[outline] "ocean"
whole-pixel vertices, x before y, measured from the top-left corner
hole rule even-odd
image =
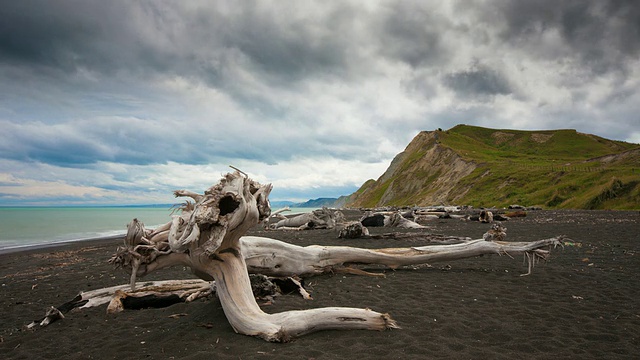
[[[147,228],[154,228],[171,220],[172,209],[169,205],[165,207],[135,206],[111,207],[0,207],[0,252],[21,248],[117,236],[125,235],[127,225],[134,217],[143,222]],[[291,211],[283,212],[284,216],[312,211],[316,208],[291,208]]]

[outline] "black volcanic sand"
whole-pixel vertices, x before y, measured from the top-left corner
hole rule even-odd
[[[307,287],[315,300],[307,301],[295,295],[279,296],[273,305],[262,307],[267,312],[330,306],[364,307],[391,314],[403,329],[383,331],[322,331],[305,336],[285,344],[268,343],[260,339],[236,334],[226,320],[218,300],[214,298],[159,309],[129,310],[117,315],[106,315],[105,306],[68,313],[65,319],[35,330],[27,330],[24,325],[43,316],[47,308],[71,300],[78,292],[127,283],[129,277],[121,270],[115,270],[106,262],[120,241],[84,242],[65,246],[0,255],[0,358],[5,359],[218,359],[402,359],[425,358],[516,359],[520,358],[559,359],[635,358],[640,348],[640,213],[636,211],[530,211],[527,217],[507,221],[508,240],[526,242],[565,234],[577,244],[555,249],[549,263],[538,265],[531,276],[519,277],[527,270],[522,259],[495,255],[396,270],[373,268],[386,273],[386,278],[336,274],[307,278]],[[300,232],[264,231],[256,228],[252,234],[268,236],[301,245],[324,244],[369,247],[402,247],[419,245],[414,242],[395,240],[340,240],[332,230],[316,230]],[[413,231],[480,238],[489,225],[448,219],[433,222],[430,229]],[[187,268],[173,268],[153,274],[144,279],[192,278]],[[374,228],[371,233],[393,232],[394,229]],[[357,218],[359,213],[350,211],[347,216]]]

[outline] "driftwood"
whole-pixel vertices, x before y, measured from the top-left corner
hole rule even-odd
[[[328,229],[332,229],[339,223],[344,222],[344,215],[339,211],[333,211],[324,207],[308,213],[300,214],[290,218],[285,218],[270,226],[271,229],[292,230]]]
[[[135,309],[167,306],[179,302],[189,302],[209,295],[213,289],[211,282],[198,279],[190,280],[172,280],[145,282],[138,290],[130,291],[130,285],[121,285],[84,292],[79,294],[71,300],[59,306],[50,308],[42,319],[35,320],[26,327],[32,328],[38,325],[45,326],[54,321],[65,318],[63,314],[77,308],[88,308],[108,304],[107,313],[115,313],[127,309]]]
[[[280,220],[284,220],[288,218],[287,217],[283,215],[282,214],[282,213],[287,211],[291,211],[291,209],[287,206],[284,207],[278,210],[272,212],[271,215],[263,220],[263,226],[265,229],[269,229],[269,225],[270,219],[274,219],[275,218]]]
[[[482,210],[480,213],[479,217],[479,221],[483,223],[491,223],[494,221],[494,217],[492,212],[487,210]]]
[[[168,266],[179,265],[188,266],[202,280],[189,295],[176,294],[179,298],[189,299],[193,294],[210,294],[210,282],[215,281],[217,295],[227,318],[236,332],[260,337],[269,341],[282,341],[314,331],[326,329],[357,329],[380,330],[399,327],[389,315],[366,309],[336,307],[268,314],[259,309],[248,273],[280,277],[307,276],[333,272],[365,273],[353,266],[359,264],[380,264],[393,269],[402,266],[454,260],[488,254],[509,255],[523,255],[528,261],[530,273],[536,261],[548,259],[550,246],[561,245],[561,237],[528,242],[504,242],[499,229],[481,239],[472,240],[460,238],[447,245],[429,245],[404,248],[368,249],[339,246],[309,246],[303,247],[264,237],[243,236],[247,230],[270,216],[268,196],[272,186],[256,183],[238,171],[227,175],[202,195],[184,190],[174,192],[176,196],[188,196],[196,202],[184,204],[180,214],[174,215],[170,222],[154,230],[145,229],[143,224],[134,219],[129,226],[124,246],[119,248],[109,262],[131,271],[131,280],[129,285],[111,291],[110,299],[131,297],[132,292],[143,291],[144,286],[135,290],[136,278]],[[117,310],[126,305],[120,300],[109,307]],[[80,297],[79,301],[90,300]]]
[[[309,276],[342,271],[341,268],[359,264],[370,264],[385,265],[392,269],[402,266],[457,260],[475,256],[492,254],[512,256],[530,254],[530,261],[548,258],[550,254],[546,247],[562,245],[563,236],[530,242],[489,241],[493,239],[505,239],[486,235],[481,239],[469,239],[454,237],[441,237],[430,240],[438,244],[417,247],[370,249],[340,246],[323,246],[313,245],[304,247],[265,237],[247,236],[240,237],[239,242],[249,273],[279,277],[298,276]],[[151,263],[138,266],[136,276],[141,277],[159,269],[176,265],[193,266],[187,254],[179,253],[173,253],[159,257]],[[403,236],[419,239],[428,237],[407,234]],[[378,235],[371,238],[380,238],[384,235]]]
[[[361,222],[357,221],[353,221],[345,224],[343,226],[339,231],[338,238],[359,238],[370,235],[368,229],[364,226],[363,226]]]
[[[130,291],[130,285],[121,285],[84,292],[79,294],[71,300],[57,307],[50,307],[43,318],[34,321],[26,327],[30,329],[36,326],[46,326],[53,322],[64,318],[64,314],[72,310],[95,307],[107,304],[107,313],[113,314],[129,309],[134,310],[150,308],[160,308],[183,302],[189,302],[215,294],[215,281],[207,281],[200,279],[188,279],[184,280],[170,280],[145,282],[136,290]],[[278,278],[261,275],[250,275],[252,291],[256,299],[264,301],[273,301],[274,297],[283,294],[298,293],[305,299],[313,299],[303,286],[304,280],[297,277],[288,277]]]
[[[407,248],[365,249],[336,246],[298,246],[265,237],[242,236],[249,228],[270,216],[268,197],[271,187],[258,184],[237,172],[228,175],[202,195],[186,191],[175,191],[176,196],[188,196],[195,200],[194,204],[187,203],[180,215],[175,215],[168,228],[167,242],[152,243],[145,237],[160,232],[147,230],[134,220],[130,226],[125,246],[119,249],[110,262],[132,271],[132,284],[135,284],[135,278],[168,266],[183,265],[190,267],[196,275],[205,280],[216,280],[217,293],[228,319],[238,333],[258,336],[270,341],[286,341],[291,337],[322,329],[366,329],[381,330],[398,326],[388,315],[369,310],[349,308],[330,308],[272,314],[265,314],[257,305],[248,274],[253,273],[279,277],[315,275],[339,271],[363,273],[351,266],[358,264],[378,264],[393,268],[403,266],[453,260],[487,254],[509,255],[523,254],[529,262],[529,273],[536,261],[548,259],[548,247],[560,244],[560,237],[531,242],[517,243],[496,241],[492,238],[473,240],[462,240],[458,243],[447,245],[432,245]],[[383,215],[383,222],[400,224],[403,217],[397,212]],[[309,218],[297,218],[302,227]],[[318,214],[330,214],[324,209]],[[286,225],[299,225],[289,221]],[[163,226],[161,231],[167,231],[167,226]]]
[[[189,266],[197,276],[205,280],[216,280],[216,292],[228,320],[237,333],[257,336],[269,341],[287,341],[291,338],[315,331],[326,329],[358,329],[381,330],[398,327],[388,315],[365,309],[334,307],[269,314],[263,312],[258,305],[253,293],[245,259],[247,250],[240,239],[247,230],[270,216],[268,196],[272,185],[260,185],[237,171],[226,175],[217,185],[209,189],[202,195],[186,191],[175,191],[176,196],[188,196],[195,200],[194,206],[184,210],[180,216],[175,216],[170,227],[168,239],[169,253],[155,252],[147,248],[147,244],[129,240],[112,259],[113,264],[132,268],[132,280],[140,271],[145,272],[180,263]]]
[[[376,213],[367,212],[360,220],[363,226],[368,227],[380,227],[382,226],[387,227],[410,228],[425,228],[425,226],[419,224],[413,221],[406,218],[398,211],[392,212],[374,212]]]
[[[275,276],[288,276],[293,273],[302,276],[315,275],[339,271],[342,267],[358,264],[373,264],[384,265],[392,269],[404,266],[457,260],[476,256],[493,254],[510,256],[519,255],[526,256],[529,261],[529,274],[536,261],[549,259],[550,253],[546,248],[562,245],[563,237],[557,237],[530,242],[485,241],[484,239],[471,240],[449,245],[431,245],[407,248],[395,248],[367,249],[338,246],[319,246],[315,245],[303,247],[267,238],[248,236],[241,238],[244,254],[249,272]]]

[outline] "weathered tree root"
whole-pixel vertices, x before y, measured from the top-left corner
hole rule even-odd
[[[187,191],[176,191],[175,196],[190,196],[195,202],[192,207],[183,209],[181,215],[175,215],[169,227],[167,242],[156,243],[159,249],[168,247],[170,251],[162,253],[153,251],[139,245],[150,245],[145,237],[137,234],[150,235],[135,224],[130,225],[132,236],[125,241],[125,248],[120,250],[110,261],[114,264],[131,270],[132,276],[131,289],[135,284],[135,278],[164,267],[179,264],[189,266],[197,276],[205,280],[215,280],[217,293],[226,316],[233,328],[239,333],[258,336],[270,341],[286,341],[290,338],[314,331],[326,329],[364,329],[381,330],[398,326],[388,316],[370,310],[346,308],[329,308],[299,311],[291,311],[278,314],[266,314],[260,309],[252,292],[244,254],[246,250],[239,239],[250,228],[269,217],[270,211],[268,196],[271,190],[271,185],[262,186],[237,171],[226,176],[202,195]],[[140,254],[141,249],[148,253]],[[291,271],[289,275],[298,275]]]

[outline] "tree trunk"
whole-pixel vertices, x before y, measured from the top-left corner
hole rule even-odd
[[[313,245],[304,247],[265,237],[244,236],[238,241],[249,273],[278,277],[303,276],[311,276],[339,271],[343,267],[353,265],[384,265],[393,269],[403,266],[458,260],[471,257],[494,254],[511,256],[522,255],[531,263],[527,276],[537,260],[547,260],[550,255],[548,247],[562,246],[562,236],[530,242],[513,242],[476,240],[444,239],[445,242],[454,242],[453,244],[420,246],[421,247],[368,249],[339,246],[323,246]],[[141,277],[157,270],[175,265],[193,266],[187,254],[171,253],[166,255],[158,256],[156,260],[147,264],[141,264],[137,269],[136,276]],[[209,280],[213,279],[196,271],[197,276]]]
[[[240,239],[249,273],[259,273],[270,276],[315,275],[331,272],[342,266],[353,264],[372,264],[385,265],[393,269],[403,266],[456,260],[483,255],[492,254],[512,256],[517,255],[530,254],[527,258],[531,261],[548,259],[549,254],[547,247],[561,245],[562,236],[530,242],[514,242],[475,240],[471,240],[456,244],[444,245],[434,245],[406,248],[395,248],[367,249],[338,246],[322,246],[314,245],[303,247],[268,238],[251,236],[245,236]]]

